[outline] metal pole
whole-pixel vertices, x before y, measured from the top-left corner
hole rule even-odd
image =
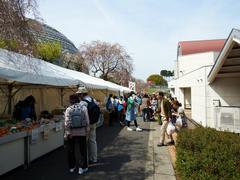
[[[63,106],[63,98],[64,94],[63,89],[62,87],[60,90],[60,94],[61,98],[60,96],[61,106]]]
[[[13,87],[11,83],[9,86],[8,84],[8,114],[11,114],[12,108],[12,91]]]

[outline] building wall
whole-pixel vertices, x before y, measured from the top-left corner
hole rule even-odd
[[[184,105],[185,98],[184,97],[184,89],[189,88],[191,88],[191,101],[192,119],[193,119],[200,124],[205,125],[206,125],[206,97],[205,99],[206,89],[205,87],[206,83],[206,75],[210,70],[211,66],[209,67],[203,67],[179,78],[170,84],[171,87],[175,86],[175,97],[177,97],[180,102]]]
[[[216,78],[212,84],[208,85],[207,77],[214,63],[217,58],[219,53],[213,52],[208,52],[206,53],[202,53],[190,55],[183,56],[179,56],[175,66],[175,71],[178,76],[168,84],[170,88],[175,88],[175,92],[173,91],[171,92],[175,94],[173,96],[177,97],[180,102],[184,105],[185,98],[184,95],[184,90],[187,88],[191,88],[192,119],[206,127],[210,127],[217,128],[217,115],[219,118],[219,115],[216,107],[219,101],[221,106],[240,106],[240,95],[239,91],[240,87],[240,78]]]
[[[204,53],[201,53],[183,56],[178,56],[178,64],[175,66],[178,71],[179,76],[180,77],[169,83],[170,88],[175,87],[175,95],[183,105],[185,100],[184,95],[184,88],[191,88],[191,101],[192,119],[204,126],[214,125],[214,123],[209,123],[213,120],[209,120],[209,118],[213,117],[213,109],[210,105],[207,98],[207,93],[208,86],[207,77],[219,53],[217,52],[208,52]]]
[[[219,100],[221,106],[240,106],[240,95],[239,91],[240,87],[240,78],[217,78],[211,85],[207,86],[207,113],[207,120],[208,118],[207,126],[214,127],[215,127],[215,120],[216,116],[214,107],[213,102],[213,100]]]
[[[213,102],[214,100],[217,101],[219,100],[221,106],[240,106],[240,95],[239,91],[240,87],[240,78],[218,78],[210,85],[208,85],[207,77],[211,69],[211,65],[207,67],[204,67],[186,75],[176,80],[172,84],[170,83],[171,87],[175,86],[175,92],[174,96],[176,96],[181,103],[184,104],[184,88],[191,87],[192,115],[192,119],[206,127],[210,127],[215,128],[216,126],[216,115],[215,106]]]
[[[175,74],[177,75],[175,78],[183,76],[185,74],[193,71],[204,66],[213,65],[215,60],[218,55],[218,53],[214,52],[208,52],[204,53],[201,53],[189,55],[181,56],[178,57],[178,61],[176,61],[175,68],[175,72],[179,72]]]

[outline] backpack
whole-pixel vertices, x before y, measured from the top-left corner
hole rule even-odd
[[[106,109],[109,111],[113,111],[114,109],[113,103],[112,102],[110,98],[109,98],[106,104]]]
[[[89,118],[90,124],[93,124],[98,122],[100,114],[100,110],[99,106],[95,103],[93,98],[91,98],[91,102],[85,99],[83,100],[88,103],[88,106],[87,106]]]
[[[21,120],[21,112],[23,105],[23,101],[19,101],[14,107],[13,114],[13,118],[17,120]]]
[[[122,106],[124,105],[119,103],[117,107],[118,112],[119,111],[122,111],[124,107]]]
[[[118,99],[114,99],[114,108],[117,109],[118,105],[119,104]]]
[[[79,128],[86,127],[87,125],[86,117],[85,116],[85,112],[83,110],[83,106],[78,104],[73,104],[75,105],[71,106],[70,116],[71,118],[71,122],[70,127],[73,128]]]
[[[141,98],[137,96],[137,101],[138,105],[142,105],[142,98]]]

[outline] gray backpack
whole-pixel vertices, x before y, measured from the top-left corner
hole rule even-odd
[[[86,117],[85,116],[85,112],[83,110],[83,105],[77,104],[73,104],[75,105],[71,106],[70,116],[71,122],[70,127],[73,128],[79,128],[86,127],[87,125]]]

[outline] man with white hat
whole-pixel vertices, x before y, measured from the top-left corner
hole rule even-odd
[[[90,127],[88,143],[88,147],[89,153],[88,152],[89,159],[89,163],[97,163],[97,151],[96,132],[96,128],[100,112],[100,108],[98,106],[96,102],[92,97],[88,95],[88,91],[86,88],[86,87],[81,86],[77,89],[79,90],[76,92],[79,96],[81,100],[86,101],[88,104],[88,111],[90,122]],[[93,111],[91,110],[94,109]]]

